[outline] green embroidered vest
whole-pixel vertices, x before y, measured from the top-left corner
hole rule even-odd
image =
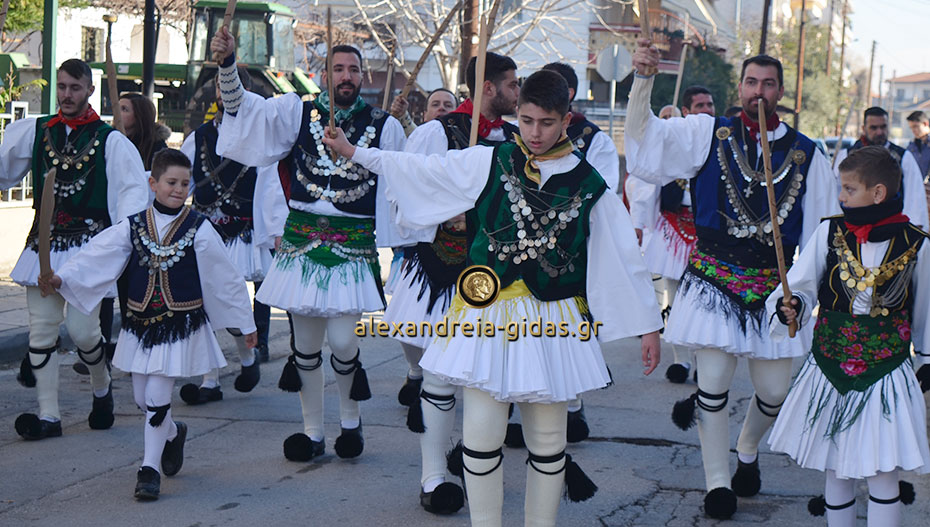
[[[62,251],[72,247],[81,246],[93,236],[111,224],[107,203],[107,184],[105,154],[105,146],[107,137],[113,128],[99,120],[72,130],[71,136],[67,137],[65,124],[48,127],[47,123],[53,116],[47,116],[37,120],[32,165],[35,219],[27,239],[27,248],[37,250],[38,221],[45,175],[52,167],[56,168],[55,202],[51,233],[51,248],[55,251]]]
[[[587,257],[587,241],[591,208],[607,187],[605,182],[583,158],[570,172],[551,176],[541,189],[524,174],[525,157],[515,143],[506,143],[496,147],[488,181],[473,209],[467,212],[468,247],[467,264],[487,265],[500,277],[502,288],[521,278],[535,297],[544,302],[585,295]]]

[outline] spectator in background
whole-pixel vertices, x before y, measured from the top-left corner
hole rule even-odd
[[[154,154],[167,147],[166,141],[170,135],[171,131],[168,127],[156,122],[156,109],[153,103],[149,98],[138,92],[129,92],[121,95],[119,103],[125,134],[137,148],[143,161],[146,171],[151,170],[151,164]]]
[[[928,176],[930,176],[930,118],[924,111],[916,111],[907,116],[908,125],[911,129],[915,139],[908,145],[907,150],[911,152],[917,162],[926,185],[928,182]]]
[[[459,104],[458,98],[451,91],[444,88],[437,88],[429,93],[427,98],[426,109],[423,120],[424,123],[446,114],[454,110]],[[391,107],[391,111],[392,115],[399,115],[399,120],[404,127],[406,135],[410,135],[417,126],[413,121],[408,111],[409,103],[405,97],[398,95],[394,98]]]
[[[694,85],[683,91],[681,111],[682,116],[686,117],[690,114],[703,113],[713,116],[715,115],[715,107],[712,94],[707,88],[699,85]]]

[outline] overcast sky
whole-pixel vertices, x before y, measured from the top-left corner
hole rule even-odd
[[[873,90],[878,92],[879,76],[879,66],[884,64],[884,79],[891,79],[893,70],[897,70],[898,77],[919,72],[930,72],[930,0],[857,0],[854,4],[856,12],[851,15],[852,30],[855,41],[849,46],[853,53],[850,59],[856,61],[867,69],[873,40],[877,41],[875,65],[873,75]],[[888,87],[886,82],[882,89],[884,94]]]

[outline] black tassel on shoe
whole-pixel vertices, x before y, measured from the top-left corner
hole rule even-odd
[[[808,501],[807,508],[808,512],[813,516],[824,516],[826,509],[826,504],[824,495],[819,495],[819,496],[812,498]]]
[[[449,473],[460,478],[464,478],[463,444],[461,440],[446,454],[447,466]]]
[[[25,387],[32,388],[36,386],[36,379],[33,373],[29,356],[23,357],[19,373],[16,378],[19,383]]]
[[[302,382],[297,369],[295,356],[292,353],[288,358],[281,375],[278,384],[279,389],[292,393],[299,392],[302,387]]]
[[[406,422],[406,424],[409,430],[415,433],[424,433],[425,431],[421,401],[420,397],[417,397],[408,407]]]
[[[910,505],[915,501],[916,495],[914,487],[910,482],[905,481],[901,480],[903,481],[899,481],[899,497],[902,504],[906,505]]]
[[[350,399],[354,401],[363,401],[371,399],[371,393],[366,371],[363,368],[360,360],[356,360],[356,366],[350,391]]]
[[[566,494],[572,502],[580,502],[592,498],[599,488],[594,483],[572,459],[571,455],[565,455],[565,470]]]
[[[672,415],[672,422],[678,427],[683,430],[689,430],[696,422],[696,404],[698,396],[696,392],[689,397],[679,401],[674,404]]]

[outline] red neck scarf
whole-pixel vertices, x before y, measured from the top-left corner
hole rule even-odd
[[[47,126],[51,127],[59,123],[62,123],[71,128],[75,129],[79,127],[96,121],[100,119],[98,115],[89,104],[87,108],[80,116],[72,118],[68,118],[63,115],[60,108],[57,115],[47,122]]]
[[[861,137],[860,135],[859,142],[860,142],[862,146],[870,146],[872,143],[868,140],[866,136],[862,135]]]
[[[860,225],[856,225],[845,222],[847,229],[855,235],[859,244],[866,243],[873,228],[885,225],[900,223],[905,223],[909,222],[909,217],[900,212],[896,214],[885,218],[875,223]]]
[[[483,114],[479,114],[479,121],[478,134],[480,138],[486,138],[494,128],[498,128],[504,125],[505,121],[500,118],[490,122]],[[473,114],[473,103],[471,99],[467,99],[451,113],[457,113],[466,114],[470,119]]]
[[[572,115],[570,125],[576,125],[585,121],[586,119],[585,115],[581,111],[577,111],[570,108]]]
[[[742,122],[749,130],[752,138],[754,139],[758,139],[760,130],[759,123],[751,119],[743,109],[739,115]],[[777,112],[774,112],[766,118],[766,131],[773,132],[779,126],[780,122]]]

